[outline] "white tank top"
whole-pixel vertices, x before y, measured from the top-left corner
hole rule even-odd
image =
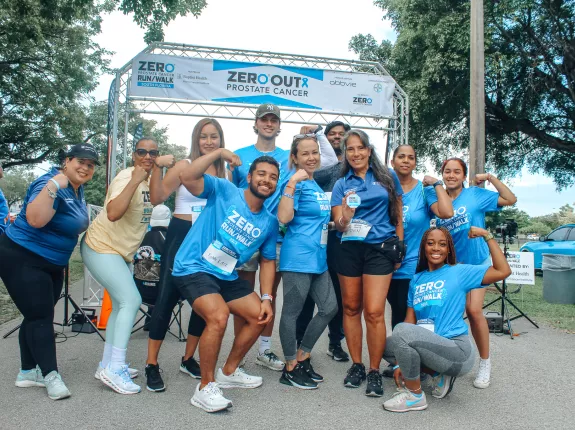
[[[197,197],[190,193],[184,185],[180,185],[176,192],[175,207],[174,214],[188,215],[192,214],[192,223],[195,223],[199,215],[200,215],[206,204],[206,199],[201,199]],[[186,160],[191,163],[190,159]]]

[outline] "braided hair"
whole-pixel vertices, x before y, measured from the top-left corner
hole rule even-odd
[[[420,273],[429,269],[429,264],[426,255],[425,250],[425,246],[429,235],[432,231],[436,230],[440,230],[445,236],[447,243],[448,250],[448,254],[446,260],[446,264],[452,266],[457,264],[455,248],[453,240],[451,235],[448,230],[444,227],[431,227],[425,232],[423,236],[420,244],[418,260],[416,269],[416,273]]]

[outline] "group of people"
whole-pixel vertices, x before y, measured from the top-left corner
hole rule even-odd
[[[210,413],[233,406],[221,389],[260,387],[263,377],[247,374],[243,366],[248,351],[258,341],[255,363],[281,372],[280,383],[303,389],[316,389],[324,379],[312,366],[312,350],[327,326],[329,330],[328,354],[336,361],[352,362],[343,379],[345,387],[358,388],[366,381],[366,396],[381,397],[384,393],[380,366],[383,357],[390,365],[382,373],[395,379],[398,390],[384,405],[385,410],[403,412],[428,408],[422,384],[428,384],[434,397],[443,398],[451,391],[456,378],[472,370],[476,354],[463,315],[467,314],[481,360],[474,386],[485,389],[490,383],[489,331],[482,309],[486,285],[506,278],[511,271],[495,239],[485,228],[485,213],[516,203],[516,198],[508,188],[490,173],[472,177],[475,186],[488,181],[497,189],[496,193],[476,186],[466,187],[467,167],[459,157],[446,160],[441,169],[443,181],[426,175],[421,182],[413,177],[418,157],[410,145],[399,145],[393,153],[391,170],[380,161],[365,132],[336,121],[325,126],[304,126],[287,151],[275,146],[281,125],[281,110],[271,103],[258,107],[254,125],[257,143],[233,152],[225,148],[223,129],[215,119],[201,119],[193,130],[190,157],[176,162],[172,155],[161,155],[153,138],[140,138],[133,152],[133,166],[120,172],[110,184],[103,210],[89,226],[82,186],[91,179],[99,157],[89,144],[76,145],[67,153],[62,165],[33,182],[18,217],[0,238],[1,277],[24,318],[20,332],[21,368],[16,381],[18,387],[45,386],[51,399],[62,399],[71,395],[58,372],[52,324],[54,306],[62,289],[62,273],[82,231],[81,254],[86,267],[111,296],[113,310],[108,320],[105,347],[94,377],[120,394],[135,394],[142,390],[133,380],[139,372],[127,366],[126,354],[134,319],[142,301],[130,266],[148,228],[153,208],[176,192],[175,210],[166,233],[161,259],[158,296],[151,315],[145,373],[147,390],[158,392],[166,390],[158,362],[160,348],[166,334],[174,306],[183,297],[192,307],[185,350],[179,370],[199,380],[190,403]],[[283,279],[283,302],[279,330],[283,361],[273,350],[272,335],[278,286]],[[215,370],[229,315],[234,314],[234,343],[223,367]],[[388,337],[385,322],[385,300],[391,304],[392,334]],[[364,316],[369,361],[367,369],[362,358]],[[260,295],[254,292],[258,268]],[[345,337],[349,355],[341,346]]]

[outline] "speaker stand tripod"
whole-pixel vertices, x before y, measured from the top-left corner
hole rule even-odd
[[[482,307],[484,309],[500,301],[501,303],[502,329],[500,333],[505,333],[505,325],[507,325],[511,339],[513,339],[513,331],[511,321],[515,320],[522,317],[526,318],[531,324],[537,328],[539,328],[539,326],[525,314],[522,310],[518,308],[508,296],[506,280],[502,281],[501,288],[496,282],[494,285],[500,293],[501,295]],[[503,234],[504,253],[506,260],[508,257],[508,249],[509,239],[507,235]],[[511,318],[509,316],[509,305],[513,307],[519,314]]]
[[[82,308],[77,304],[71,296],[69,292],[69,266],[67,265],[64,270],[64,292],[60,295],[59,300],[64,299],[64,314],[62,323],[54,322],[53,324],[63,327],[67,327],[72,326],[72,320],[71,316],[68,316],[69,310],[69,305],[70,303],[75,310],[83,315],[85,321],[89,323],[94,329],[103,342],[105,339],[94,323],[92,321],[86,314]],[[3,336],[4,339],[9,336],[20,328],[21,324],[20,324],[14,328]]]

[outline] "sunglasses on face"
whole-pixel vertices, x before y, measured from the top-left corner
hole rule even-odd
[[[135,152],[138,156],[143,158],[144,157],[148,154],[149,154],[151,158],[156,158],[160,154],[159,150],[150,150],[150,151],[143,149],[136,149]]]

